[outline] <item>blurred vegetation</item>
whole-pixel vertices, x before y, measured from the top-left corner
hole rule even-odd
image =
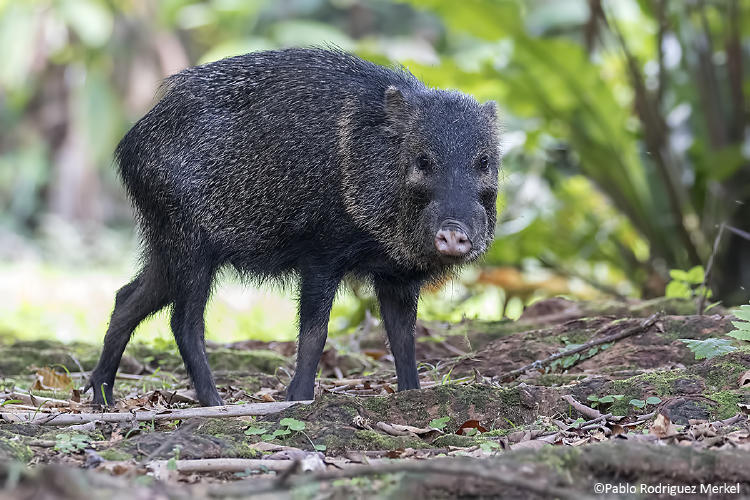
[[[503,111],[505,156],[497,240],[481,267],[425,300],[422,315],[459,320],[462,314],[494,318],[517,315],[523,304],[540,296],[560,294],[582,297],[598,294],[651,297],[663,294],[672,269],[688,269],[707,263],[721,222],[747,231],[750,218],[750,133],[748,127],[750,27],[750,3],[736,0],[469,0],[455,1],[317,0],[216,0],[201,2],[185,0],[0,0],[0,246],[4,274],[20,276],[13,263],[32,261],[67,267],[70,277],[86,268],[102,267],[123,281],[133,272],[136,247],[130,208],[112,167],[112,151],[125,131],[153,104],[160,79],[187,66],[245,52],[283,47],[333,44],[382,64],[403,64],[431,85],[464,90],[482,100],[495,99]],[[709,285],[714,297],[732,305],[750,299],[750,243],[728,231],[719,245]],[[349,328],[363,318],[371,299],[350,295],[343,300],[331,324]],[[294,329],[291,316],[283,329],[272,321],[267,326],[285,336]],[[260,317],[249,321],[250,328],[267,332]],[[112,305],[110,293],[105,293],[105,314]],[[6,295],[19,291],[15,285],[0,290]]]

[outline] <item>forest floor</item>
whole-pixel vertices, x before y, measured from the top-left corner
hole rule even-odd
[[[281,402],[293,367],[294,343],[250,341],[225,345],[209,344],[207,350],[220,392],[228,408],[212,415],[197,406],[175,348],[131,344],[123,360],[115,389],[117,400],[104,412],[87,404],[90,396],[79,391],[97,358],[100,346],[39,341],[1,341],[0,374],[3,378],[0,435],[0,498],[224,498],[254,496],[274,498],[412,498],[489,497],[516,498],[658,497],[733,498],[750,495],[750,391],[750,351],[742,349],[698,361],[681,339],[726,338],[733,318],[718,307],[698,317],[693,303],[664,299],[646,302],[588,303],[551,299],[531,305],[516,322],[419,323],[417,330],[417,347],[422,390],[397,393],[392,362],[378,321],[369,319],[352,335],[330,339],[320,367],[315,401],[290,406]]]

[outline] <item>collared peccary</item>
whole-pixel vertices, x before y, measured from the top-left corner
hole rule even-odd
[[[395,362],[399,390],[420,388],[415,358],[414,328],[420,287],[449,273],[455,266],[478,258],[487,248],[494,233],[500,152],[495,103],[482,104],[460,92],[429,89],[405,69],[387,69],[343,52],[318,49],[290,49],[249,54],[187,69],[167,79],[161,99],[125,136],[115,151],[120,174],[136,210],[144,244],[143,267],[134,280],[118,291],[102,354],[87,386],[93,388],[95,404],[111,403],[116,370],[134,328],[149,315],[171,305],[171,328],[201,405],[218,405],[222,403],[211,374],[204,347],[204,311],[218,270],[229,266],[251,280],[294,279],[299,283],[299,336],[296,373],[286,393],[289,400],[313,399],[316,369],[326,341],[329,315],[338,285],[347,275],[373,285]]]

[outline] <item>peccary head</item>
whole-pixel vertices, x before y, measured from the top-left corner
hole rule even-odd
[[[399,145],[397,153],[401,176],[399,211],[401,246],[408,248],[412,262],[418,261],[422,267],[451,265],[474,260],[487,250],[495,230],[498,171],[500,154],[495,102],[479,104],[472,97],[456,92],[438,90],[416,93],[403,92],[395,87],[389,87],[384,95],[386,119],[391,132],[397,139]]]

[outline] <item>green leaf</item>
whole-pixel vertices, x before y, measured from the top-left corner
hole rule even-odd
[[[594,402],[599,401],[599,399],[597,395],[593,394],[591,396],[590,394],[587,398],[588,401],[592,401]]]
[[[655,405],[661,403],[662,400],[658,397],[654,396],[651,396],[646,399],[645,403],[649,405]]]
[[[291,434],[291,431],[287,429],[277,429],[272,433],[272,437],[286,436],[287,435]]]
[[[264,441],[268,441],[275,438],[273,437],[276,437],[271,434],[265,434],[261,436],[261,439]]]
[[[646,404],[646,402],[642,400],[636,399],[631,399],[629,403],[637,408],[644,408]]]
[[[175,457],[171,457],[167,462],[167,469],[171,471],[176,471],[177,469],[176,459]]]
[[[580,354],[576,352],[576,354],[567,357],[563,359],[563,368],[568,368],[574,365],[580,358]]]
[[[66,433],[56,434],[56,442],[54,448],[57,451],[65,453],[72,453],[80,451],[88,447],[90,443],[90,438],[86,435],[77,433],[71,434]]]
[[[598,399],[599,403],[610,404],[614,402],[614,397],[610,395],[608,395]]]
[[[703,266],[699,265],[692,268],[686,273],[686,277],[685,281],[692,284],[699,284],[703,283],[705,276],[705,272]]]
[[[284,418],[278,423],[283,427],[285,427],[292,431],[301,431],[306,428],[306,424],[303,422],[293,418]]]
[[[317,444],[313,446],[316,451],[326,451],[327,447],[326,445],[322,444]]]
[[[480,448],[483,452],[488,453],[490,453],[494,451],[502,449],[502,446],[498,443],[494,441],[485,441],[481,443],[480,444]]]
[[[682,281],[670,281],[667,285],[665,291],[665,296],[669,298],[691,298],[691,290],[689,286],[686,282]]]
[[[731,311],[734,316],[739,319],[750,323],[750,305],[743,305],[738,308]]]
[[[707,312],[712,309],[721,304],[721,301],[717,301],[710,304],[705,307],[704,312]]]
[[[450,421],[450,417],[446,415],[446,417],[437,418],[430,421],[428,425],[431,428],[442,430],[446,427],[447,423]]]
[[[695,355],[695,360],[704,359],[708,359],[734,351],[737,348],[731,345],[731,340],[715,338],[709,338],[704,340],[684,339],[677,339],[679,340],[687,345],[687,346]]]
[[[729,336],[736,339],[744,341],[750,341],[750,330],[739,329],[731,332],[727,334]]]
[[[259,427],[250,427],[244,431],[244,434],[249,435],[260,435],[265,434],[267,433],[267,429]]]
[[[4,406],[8,404],[17,404],[22,403],[22,401],[17,399],[10,399],[5,401],[4,401],[0,406]]]
[[[688,273],[685,271],[677,269],[673,269],[669,271],[670,278],[673,280],[685,282],[689,281],[688,280]]]

